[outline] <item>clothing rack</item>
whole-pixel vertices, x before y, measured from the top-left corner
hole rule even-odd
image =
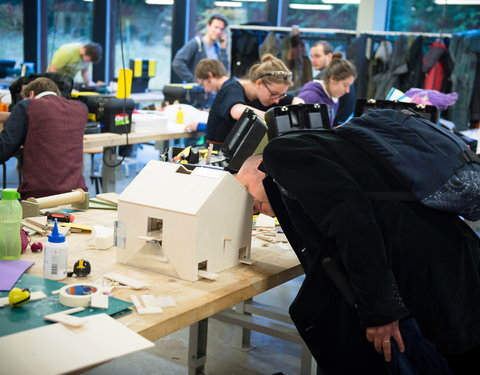
[[[422,36],[430,38],[451,38],[453,34],[445,33],[433,33],[411,32],[382,31],[362,31],[342,29],[318,28],[298,28],[299,33],[335,34],[347,34],[357,36],[365,34],[366,35],[391,36],[398,36],[402,35],[409,36]],[[229,27],[232,30],[251,30],[281,32],[292,32],[292,27],[269,26],[251,25],[233,25]]]

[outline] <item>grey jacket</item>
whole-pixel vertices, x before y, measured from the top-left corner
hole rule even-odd
[[[181,80],[188,83],[195,82],[194,71],[197,64],[200,60],[207,57],[205,51],[203,39],[197,36],[184,45],[181,49],[177,51],[172,63],[172,67],[174,71]],[[228,57],[226,49],[222,49],[219,44],[215,42],[217,53],[220,61],[224,64],[227,71],[229,70],[228,63]]]

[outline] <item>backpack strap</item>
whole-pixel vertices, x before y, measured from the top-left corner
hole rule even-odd
[[[474,152],[470,149],[465,149],[467,150],[462,151],[459,155],[460,160],[469,164],[472,163],[476,163],[480,164],[480,156]]]
[[[418,201],[418,197],[417,199],[411,192],[405,191],[379,191],[377,192],[367,192],[365,193],[369,199],[375,200],[394,201]]]

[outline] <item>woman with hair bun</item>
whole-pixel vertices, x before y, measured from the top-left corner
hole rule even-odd
[[[233,79],[224,82],[217,94],[210,110],[207,126],[207,143],[212,143],[218,145],[224,144],[223,143],[236,122],[247,108],[254,110],[257,115],[264,119],[264,112],[273,106],[301,103],[304,101],[286,94],[287,90],[293,84],[292,79],[292,74],[282,61],[270,54],[262,56],[261,61],[251,67],[247,76],[239,80]]]
[[[335,52],[330,63],[322,75],[322,79],[309,82],[304,85],[297,96],[302,99],[307,103],[322,103],[327,105],[329,113],[330,125],[332,126],[339,104],[338,99],[349,92],[350,88],[356,77],[356,70],[354,65],[349,61],[342,58],[341,52]]]

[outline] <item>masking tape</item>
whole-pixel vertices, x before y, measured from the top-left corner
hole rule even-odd
[[[98,287],[92,284],[70,284],[61,288],[59,294],[59,300],[61,304],[70,307],[86,307],[90,305],[91,295],[96,293],[100,293]]]

